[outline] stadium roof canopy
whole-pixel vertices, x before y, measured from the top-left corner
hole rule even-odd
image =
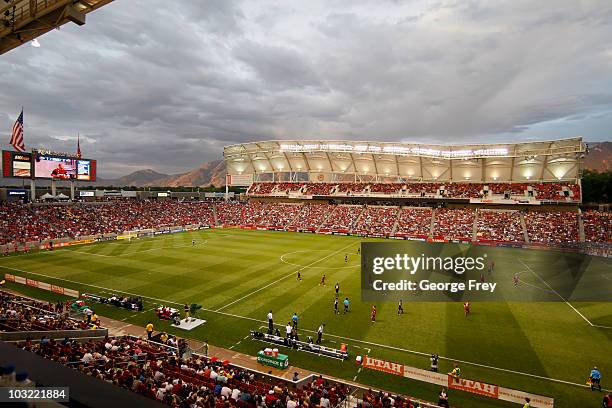
[[[293,140],[266,141],[238,144],[225,147],[224,156],[227,166],[227,174],[238,179],[256,181],[325,181],[398,182],[421,181],[491,182],[574,181],[581,177],[586,146],[580,138],[517,143],[445,145],[353,141]]]
[[[1,0],[0,5],[0,54],[3,54],[23,44],[28,42],[49,31],[57,28],[68,22],[73,22],[79,25],[85,25],[86,14],[99,8],[114,0]]]

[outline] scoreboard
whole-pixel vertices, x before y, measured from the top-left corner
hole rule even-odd
[[[2,168],[4,177],[66,180],[77,181],[96,181],[96,160],[87,159],[51,154],[45,154],[34,151],[31,153],[25,153],[10,151],[3,151],[2,154],[3,163]]]
[[[2,167],[3,171],[3,176],[6,178],[10,177],[21,178],[32,178],[32,157],[31,153],[8,151],[2,151],[2,157],[3,163]]]

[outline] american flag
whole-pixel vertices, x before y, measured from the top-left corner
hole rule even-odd
[[[25,151],[25,145],[23,135],[24,137],[23,120],[23,108],[20,114],[13,127],[13,129],[10,143],[17,151],[21,152]]]

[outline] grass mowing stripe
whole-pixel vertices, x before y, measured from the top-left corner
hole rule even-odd
[[[439,356],[441,360],[445,360],[507,373],[535,378],[567,385],[576,386],[582,388],[590,388],[584,384],[580,384],[564,380],[527,373],[463,360],[444,356]],[[388,345],[327,333],[326,335],[331,337],[369,345],[408,353],[423,356],[428,358],[431,354]],[[91,287],[102,290],[109,291],[113,291],[113,289],[85,283],[54,277],[47,275],[4,266],[0,266],[0,268],[10,269],[24,273],[38,275],[54,279]],[[266,321],[244,316],[237,315],[210,309],[202,308],[204,311],[260,323],[267,323]],[[182,303],[132,293],[119,290],[114,291],[133,296],[138,296],[147,299],[181,306]],[[300,330],[311,333],[316,333],[316,330],[302,329]],[[612,390],[604,389],[605,392],[612,392]],[[275,326],[283,327],[285,326],[276,324]]]
[[[320,258],[307,265],[303,266],[295,271],[292,272],[254,291],[237,299],[230,303],[215,310],[217,312],[218,312],[228,307],[269,287],[292,276],[295,276],[296,273],[301,271],[326,259],[344,250],[345,250],[351,246],[355,245],[355,242],[351,242],[351,243],[345,246],[322,258]]]

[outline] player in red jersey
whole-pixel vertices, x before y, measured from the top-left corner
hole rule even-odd
[[[375,305],[373,305],[371,311],[371,322],[374,323],[375,323],[376,319],[377,310]]]
[[[466,319],[467,318],[470,312],[470,308],[471,306],[469,301],[467,302],[465,302],[463,306],[465,315]]]

